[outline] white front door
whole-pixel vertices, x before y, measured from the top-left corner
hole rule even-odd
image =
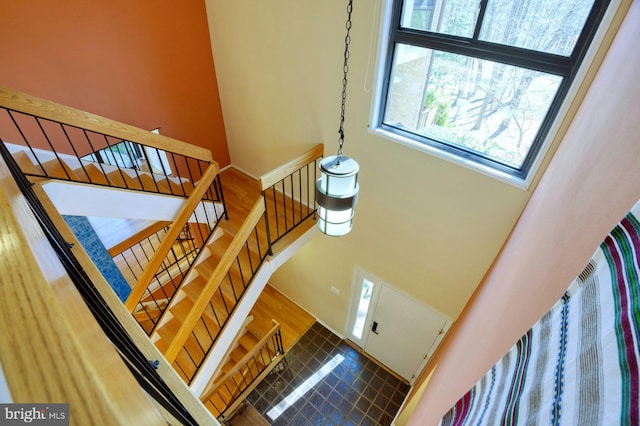
[[[451,320],[433,309],[421,303],[383,282],[376,277],[360,269],[356,269],[352,299],[352,305],[347,326],[346,336],[370,355],[411,383],[413,383],[417,375],[436,348],[451,324]]]

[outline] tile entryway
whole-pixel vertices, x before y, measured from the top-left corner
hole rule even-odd
[[[246,399],[273,425],[390,425],[405,397],[409,389],[408,385],[353,348],[323,326],[316,322],[289,351],[284,359]]]

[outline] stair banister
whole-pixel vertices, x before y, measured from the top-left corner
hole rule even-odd
[[[293,160],[276,168],[260,177],[259,182],[261,191],[265,190],[309,163],[322,157],[324,152],[324,144],[318,144]]]
[[[30,95],[0,86],[0,106],[15,111],[55,121],[83,129],[105,134],[120,139],[138,143],[204,161],[209,162],[214,161],[210,150],[183,142],[166,136],[154,133],[103,117]]]
[[[240,360],[238,362],[232,369],[223,376],[218,379],[208,384],[200,398],[201,402],[205,402],[211,398],[223,385],[246,365],[272,338],[273,336],[277,334],[280,329],[280,325],[276,320],[272,320],[273,326],[269,332]],[[278,349],[282,352],[282,347]]]
[[[248,315],[244,321],[241,327],[234,338],[229,345],[224,355],[216,368],[211,375],[210,382],[215,382],[218,377],[223,373],[222,369],[229,359],[233,351],[239,344],[240,339],[244,336],[248,329],[249,324],[254,320],[254,316]]]
[[[264,201],[261,196],[254,206],[246,219],[222,257],[203,289],[197,300],[172,340],[164,354],[165,358],[171,363],[173,363],[189,336],[189,335],[204,312],[215,292],[231,267],[254,229],[256,225],[263,216],[265,211]],[[158,324],[162,324],[162,318]]]
[[[213,162],[209,166],[189,197],[182,206],[163,240],[160,245],[154,253],[141,276],[124,304],[131,313],[133,311],[156,274],[160,266],[167,255],[192,214],[194,210],[218,174],[219,170],[217,163]]]

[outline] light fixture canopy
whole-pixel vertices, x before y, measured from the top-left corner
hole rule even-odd
[[[339,133],[339,147],[337,155],[324,158],[319,165],[321,175],[315,185],[315,198],[318,205],[318,227],[321,232],[331,236],[341,236],[346,234],[352,229],[354,214],[354,208],[357,202],[359,189],[358,178],[359,166],[356,161],[343,155],[345,108],[350,37],[352,4],[352,0],[349,0],[347,8],[348,15],[346,25],[347,33],[345,39],[345,45],[342,87],[341,111]]]

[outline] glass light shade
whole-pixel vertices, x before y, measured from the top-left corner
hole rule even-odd
[[[344,156],[332,156],[323,159],[320,164],[321,177],[317,180],[315,191],[318,207],[318,228],[325,234],[333,236],[342,236],[350,231],[353,223],[354,209],[357,200],[359,188],[357,177],[359,170],[359,165],[355,160]]]

